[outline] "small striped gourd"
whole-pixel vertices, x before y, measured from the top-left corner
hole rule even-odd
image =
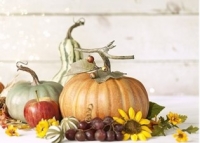
[[[49,140],[50,140],[51,143],[60,143],[64,138],[64,132],[63,132],[61,127],[59,126],[50,126],[46,134],[45,138]]]
[[[61,120],[61,124],[60,125],[64,133],[68,130],[71,129],[77,129],[79,124],[79,122],[75,117],[69,116],[71,117],[66,117]]]

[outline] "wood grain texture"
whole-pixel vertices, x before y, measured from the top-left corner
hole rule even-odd
[[[198,11],[199,6],[197,0],[166,0],[162,1],[158,0],[115,0],[104,0],[98,1],[88,0],[84,1],[78,0],[71,1],[71,0],[50,1],[44,0],[45,1],[32,0],[28,1],[18,0],[10,0],[0,2],[0,55],[0,79],[5,85],[10,82],[17,73],[15,63],[19,60],[29,61],[29,66],[33,68],[41,79],[51,80],[61,66],[60,57],[58,49],[59,43],[65,38],[67,30],[73,23],[81,17],[85,19],[85,25],[78,28],[73,31],[72,35],[80,44],[82,48],[94,48],[103,47],[114,39],[116,47],[108,52],[115,55],[134,55],[136,59],[121,61],[111,60],[113,70],[119,70],[143,82],[149,94],[160,95],[173,95],[177,94],[192,95],[199,95],[198,85],[199,73],[198,74],[199,60],[199,52],[198,36],[199,38]],[[21,73],[19,79],[31,80],[28,75]],[[94,54],[96,62],[101,65],[101,60],[99,56]]]
[[[0,9],[0,13],[3,15],[40,15],[38,16],[45,15],[81,15],[79,14],[89,15],[100,14],[113,15],[140,14],[148,14],[146,15],[153,14],[197,14],[199,10],[198,9],[198,0],[98,0],[100,1],[94,0],[83,0],[85,1],[79,0],[58,0],[60,1],[52,0],[51,1],[45,0],[42,1],[38,0],[31,0],[27,1],[21,0],[10,0],[8,1],[4,1],[1,3],[2,9]]]
[[[110,51],[111,53],[124,55],[129,54],[134,54],[136,60],[198,60],[198,16],[129,16],[86,16],[85,19],[85,25],[75,29],[72,33],[73,38],[79,42],[82,48],[92,48],[103,47],[113,40],[115,41],[116,48]],[[68,29],[73,23],[73,16],[67,17],[27,17],[0,17],[2,28],[0,29],[1,41],[1,49],[3,48],[5,54],[10,56],[1,56],[0,60],[12,61],[17,59],[49,61],[54,60],[59,60],[59,53],[58,48],[59,44],[65,37]],[[75,17],[77,20],[81,17]]]

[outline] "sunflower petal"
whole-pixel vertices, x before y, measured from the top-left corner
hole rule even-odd
[[[120,124],[124,124],[126,122],[122,119],[117,117],[113,117],[113,118],[116,122]]]
[[[139,122],[141,120],[142,116],[142,112],[140,111],[139,110],[136,114],[135,119],[135,121]]]
[[[129,109],[129,118],[133,120],[135,117],[135,112],[133,108],[131,106]]]
[[[141,129],[150,133],[152,133],[152,131],[146,126],[141,126]]]
[[[128,140],[130,138],[130,134],[125,133],[123,137],[123,140]]]
[[[144,131],[141,131],[142,134],[147,138],[148,138],[152,137],[150,133],[149,132],[142,130]]]
[[[145,125],[143,124],[147,125],[151,122],[147,119],[141,119],[139,123],[142,125]]]
[[[131,140],[133,141],[137,141],[138,139],[138,138],[137,134],[133,134],[132,136],[131,134]]]
[[[140,133],[139,132],[138,137],[139,139],[143,141],[146,141],[147,140],[144,134]]]
[[[120,109],[118,109],[119,114],[123,117],[124,120],[128,120],[129,118],[127,114],[124,110]]]

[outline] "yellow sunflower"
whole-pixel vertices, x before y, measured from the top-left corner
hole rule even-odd
[[[169,114],[167,116],[169,120],[170,123],[174,125],[180,124],[182,121],[178,114],[176,113],[169,112]]]
[[[176,137],[176,141],[181,142],[187,142],[188,140],[187,134],[181,130],[179,129],[176,131],[178,132],[173,135],[174,137],[175,139]]]
[[[118,123],[123,125],[124,127],[124,128],[123,132],[124,136],[123,140],[127,140],[131,138],[131,140],[136,141],[139,139],[140,140],[144,141],[148,138],[152,137],[151,134],[152,133],[150,129],[146,126],[151,122],[147,119],[143,119],[142,117],[142,113],[141,111],[135,112],[133,108],[131,107],[130,106],[128,113],[128,114],[124,111],[122,109],[118,109],[118,111],[121,116],[121,118],[117,117],[113,117],[114,120]]]
[[[55,119],[57,118],[54,117],[50,119],[48,119],[49,126],[58,126],[59,125],[59,121]]]
[[[13,126],[14,125],[9,125],[6,130],[5,133],[9,136],[19,136],[19,133],[17,131],[18,128]]]
[[[37,124],[36,129],[36,133],[39,138],[41,138],[45,137],[46,134],[48,130],[49,126],[48,121],[47,120],[43,120],[43,119]]]

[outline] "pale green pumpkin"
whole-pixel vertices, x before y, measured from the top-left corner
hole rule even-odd
[[[24,122],[26,122],[25,118],[24,117],[24,107],[27,102],[32,99],[36,99],[36,90],[39,97],[50,97],[50,98],[58,103],[59,96],[63,88],[64,87],[60,84],[52,81],[39,81],[37,76],[35,73],[35,72],[28,68],[21,65],[22,66],[17,66],[19,71],[20,70],[21,70],[29,72],[33,77],[33,82],[24,82],[26,81],[17,82],[9,91],[6,97],[6,104],[8,111],[9,114],[12,118],[20,120]]]

